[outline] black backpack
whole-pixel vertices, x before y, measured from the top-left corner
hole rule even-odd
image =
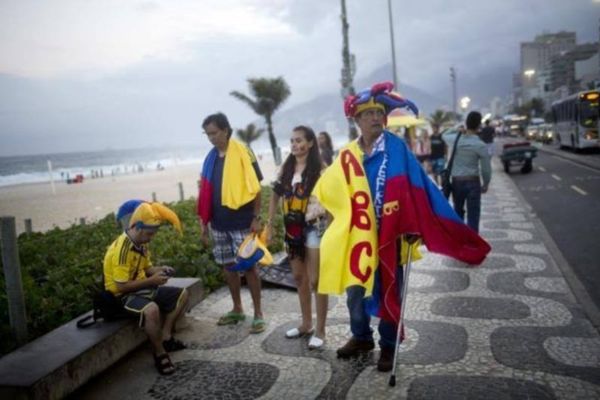
[[[82,318],[77,321],[77,328],[85,328],[95,324],[98,320],[111,321],[127,317],[127,314],[120,299],[115,296],[111,291],[103,290],[95,293],[92,298],[93,304],[93,314]]]

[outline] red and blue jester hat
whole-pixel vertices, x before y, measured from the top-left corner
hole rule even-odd
[[[355,95],[348,96],[344,103],[344,110],[347,117],[353,118],[365,109],[374,108],[378,108],[385,112],[386,118],[385,122],[387,126],[387,115],[393,110],[397,108],[404,108],[410,110],[417,116],[419,111],[416,105],[411,101],[392,91],[394,87],[392,82],[387,81],[375,84],[369,89],[363,90]]]

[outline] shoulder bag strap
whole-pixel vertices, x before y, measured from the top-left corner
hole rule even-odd
[[[452,153],[450,159],[448,163],[448,168],[449,174],[451,177],[451,174],[453,163],[458,142],[462,134],[462,132],[459,132],[455,141],[453,147]]]

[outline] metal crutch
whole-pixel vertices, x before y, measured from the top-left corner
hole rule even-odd
[[[403,324],[406,302],[407,298],[408,282],[409,274],[411,266],[412,258],[412,248],[413,244],[408,244],[408,250],[407,261],[404,275],[402,291],[401,296],[401,312],[397,330],[396,341],[395,346],[393,366],[392,372],[389,381],[389,386],[394,387],[396,383],[396,373],[398,350],[400,344],[400,340],[401,332]]]

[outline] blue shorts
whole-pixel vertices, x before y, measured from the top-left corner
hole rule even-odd
[[[430,161],[433,174],[438,175],[444,170],[445,166],[446,163],[445,158],[432,158]]]

